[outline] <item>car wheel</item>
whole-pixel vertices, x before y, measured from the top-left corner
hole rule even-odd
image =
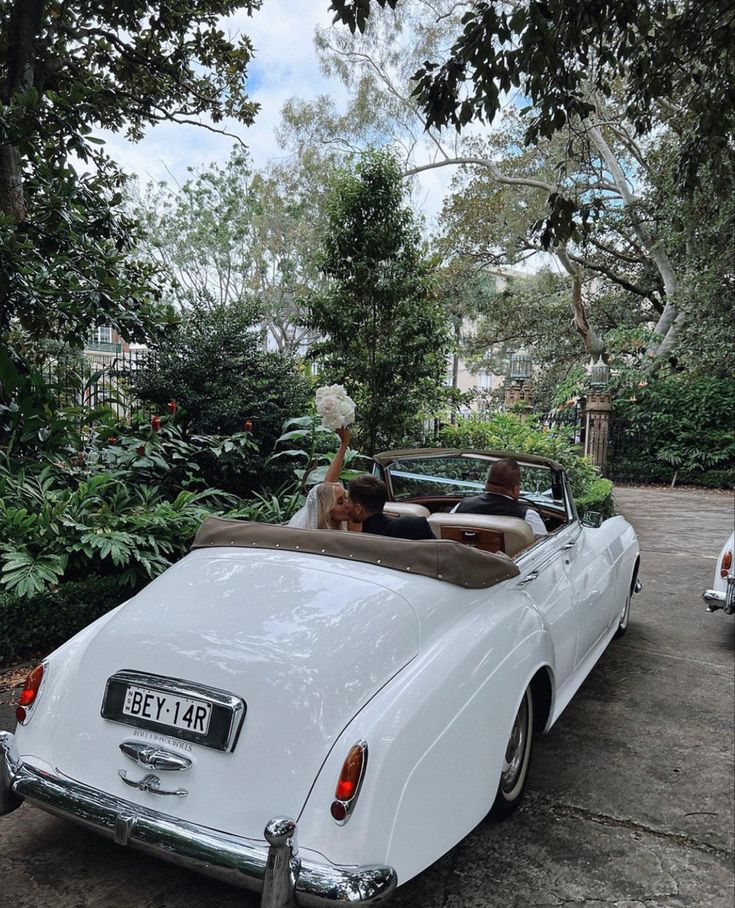
[[[526,786],[531,758],[534,722],[533,715],[533,697],[530,686],[526,690],[515,718],[506,748],[496,797],[490,812],[492,818],[498,820],[508,816],[520,805]]]
[[[620,616],[618,627],[614,635],[615,639],[622,637],[627,631],[629,622],[633,589],[633,583],[628,591],[624,608],[621,617]]]

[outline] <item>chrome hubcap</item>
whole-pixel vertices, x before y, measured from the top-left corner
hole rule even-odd
[[[504,760],[500,783],[503,790],[508,791],[512,789],[516,783],[522,766],[528,733],[527,723],[528,711],[527,700],[525,696],[523,701],[516,717],[514,723],[508,743]]]

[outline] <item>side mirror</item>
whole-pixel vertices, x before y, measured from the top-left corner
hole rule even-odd
[[[581,523],[585,526],[592,528],[599,528],[604,520],[603,514],[601,512],[593,511],[586,511],[581,519]]]

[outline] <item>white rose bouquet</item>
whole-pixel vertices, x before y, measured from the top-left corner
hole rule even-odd
[[[355,418],[355,404],[347,394],[343,385],[324,386],[316,390],[316,408],[324,426],[334,431],[352,424]]]

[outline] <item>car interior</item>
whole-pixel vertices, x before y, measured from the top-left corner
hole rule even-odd
[[[484,490],[486,472],[495,457],[472,454],[406,456],[383,467],[382,474],[394,499],[386,503],[384,513],[390,516],[425,516],[437,538],[448,539],[489,552],[502,552],[513,557],[529,548],[536,540],[528,523],[520,518],[475,514],[455,514],[451,512],[463,498],[481,494]],[[521,463],[521,498],[539,513],[550,535],[569,522],[561,476],[546,465]]]

